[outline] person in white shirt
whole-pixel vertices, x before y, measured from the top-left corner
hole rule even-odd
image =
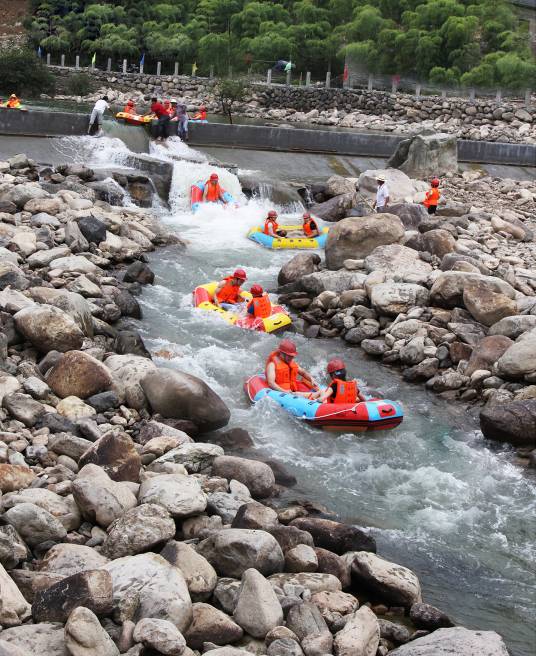
[[[378,185],[374,207],[377,212],[383,212],[387,207],[390,200],[389,195],[389,190],[385,182],[385,177],[379,176],[376,180]]]
[[[90,135],[94,124],[96,123],[98,130],[95,136],[102,136],[103,133],[102,128],[103,115],[106,110],[110,108],[108,101],[109,100],[107,96],[105,96],[98,100],[95,104],[91,114],[88,131]]]

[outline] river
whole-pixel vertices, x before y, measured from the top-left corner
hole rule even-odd
[[[321,378],[327,361],[336,354],[345,357],[350,372],[381,395],[402,402],[406,418],[398,429],[372,434],[329,434],[307,426],[265,403],[250,407],[241,388],[245,378],[261,370],[266,356],[275,346],[277,337],[236,329],[192,307],[190,294],[195,285],[227,275],[239,265],[247,270],[248,282],[256,282],[273,291],[280,266],[294,253],[265,250],[244,238],[248,228],[260,222],[264,212],[271,206],[267,199],[253,199],[238,209],[204,208],[194,216],[189,212],[188,191],[191,182],[208,177],[211,170],[207,164],[175,163],[170,211],[160,208],[162,220],[189,242],[187,250],[169,246],[149,255],[157,284],[144,289],[141,300],[145,318],[137,324],[150,350],[170,352],[173,359],[155,358],[157,364],[185,370],[206,380],[232,409],[231,425],[248,429],[258,448],[285,463],[298,479],[295,496],[303,495],[323,504],[349,522],[372,528],[380,555],[414,569],[421,581],[424,599],[447,612],[457,622],[473,629],[497,630],[507,641],[511,656],[534,656],[536,603],[533,566],[536,553],[536,482],[533,474],[513,465],[513,450],[485,443],[472,416],[459,404],[451,404],[419,387],[403,382],[398,373],[365,356],[358,348],[347,348],[340,340],[309,340],[296,336],[300,361]],[[97,162],[102,165],[107,159],[117,162],[117,147],[112,140],[100,140]],[[238,178],[224,170],[219,171],[224,187],[240,198]],[[171,151],[154,146],[151,154],[167,158]],[[277,169],[270,165],[269,175],[277,177]],[[277,208],[296,212],[299,208]]]

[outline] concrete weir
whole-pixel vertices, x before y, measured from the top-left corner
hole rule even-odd
[[[387,134],[298,128],[287,126],[276,126],[229,125],[217,123],[201,124],[191,123],[190,128],[190,144],[198,146],[220,146],[231,148],[356,156],[369,156],[388,158],[394,153],[398,144],[406,137]],[[60,112],[0,110],[0,135],[38,136],[81,135],[87,133],[88,115]],[[461,162],[520,166],[536,166],[536,146],[529,144],[519,144],[464,140],[458,140],[458,156]],[[130,127],[129,130],[143,130],[139,127]],[[175,130],[177,124],[171,124]]]

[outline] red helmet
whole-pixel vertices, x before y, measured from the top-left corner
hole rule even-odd
[[[431,186],[434,187],[438,187],[440,183],[439,179],[437,178],[433,178],[431,181]]]
[[[259,285],[257,284],[253,284],[250,289],[250,293],[255,297],[262,296],[263,292],[264,292],[263,288]]]
[[[245,271],[242,269],[236,269],[233,274],[233,277],[243,281],[247,280],[247,276]]]
[[[311,216],[310,212],[306,211],[305,213],[304,211],[302,218],[305,219],[310,219],[311,217]]]
[[[276,211],[274,210],[270,210],[268,213],[268,218],[277,218],[278,215]]]
[[[219,178],[218,174],[214,173],[213,172],[210,176],[210,180],[218,180]]]
[[[278,347],[278,351],[287,355],[292,356],[297,356],[297,351],[295,343],[289,339],[285,339],[280,342]]]
[[[327,366],[327,370],[328,374],[331,374],[338,371],[345,370],[346,368],[344,361],[338,358],[335,358],[330,361]]]

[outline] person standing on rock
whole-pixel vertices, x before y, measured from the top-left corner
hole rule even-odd
[[[377,186],[376,199],[373,205],[374,209],[378,212],[385,212],[387,208],[390,201],[389,192],[384,176],[378,176],[376,179],[378,187]]]
[[[438,178],[433,178],[431,181],[431,189],[426,192],[425,199],[423,203],[426,208],[427,208],[428,214],[432,215],[436,213],[440,197],[440,193],[439,186],[440,182]]]
[[[98,137],[102,136],[104,134],[102,129],[103,115],[106,110],[110,108],[108,96],[104,96],[96,102],[93,108],[90,118],[88,130],[88,134],[91,134],[95,124],[97,127],[97,131],[95,136]]]

